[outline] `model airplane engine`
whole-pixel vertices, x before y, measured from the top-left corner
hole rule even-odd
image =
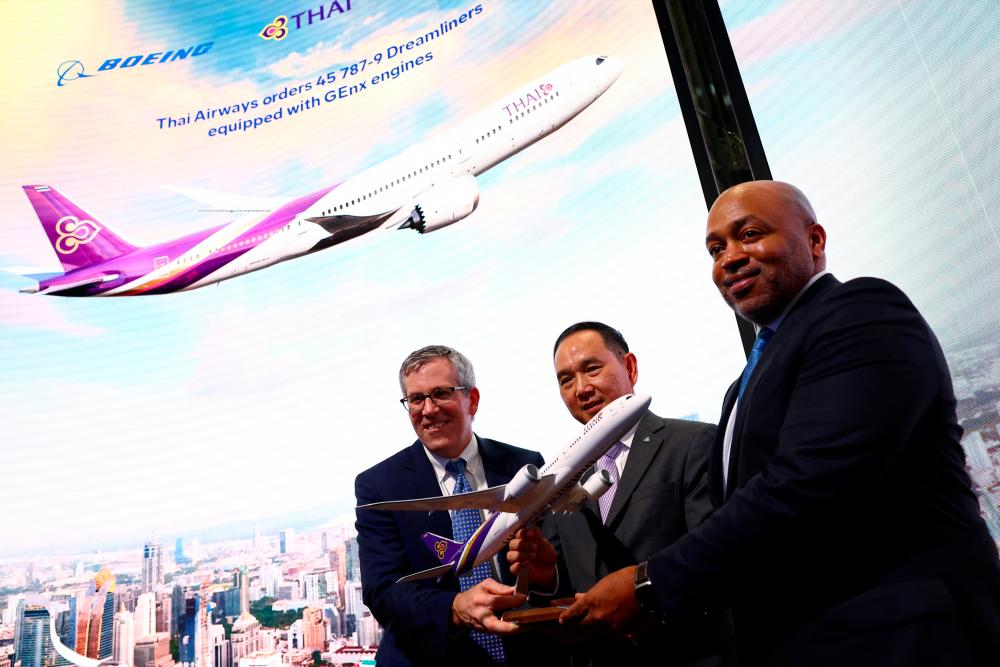
[[[603,494],[609,490],[613,483],[609,473],[604,469],[596,471],[585,483],[577,484],[561,499],[550,508],[553,513],[561,512],[565,513],[579,511],[583,502],[589,499],[596,502]]]
[[[415,229],[420,233],[427,233],[455,223],[472,213],[478,207],[479,195],[478,185],[474,176],[468,174],[457,178],[453,178],[433,186],[418,196],[408,222],[405,226]]]
[[[602,495],[610,489],[613,484],[613,481],[608,470],[601,469],[590,476],[586,482],[581,485],[583,491],[588,498],[593,501],[597,501]]]
[[[540,478],[539,472],[537,467],[531,464],[527,464],[518,471],[510,482],[506,485],[505,494],[505,500],[516,498],[539,482]]]

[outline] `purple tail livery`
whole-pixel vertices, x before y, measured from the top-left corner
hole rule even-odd
[[[23,188],[64,269],[68,272],[116,258],[134,251],[136,247],[125,241],[53,188],[47,185],[25,185]]]
[[[462,543],[431,533],[426,533],[421,536],[423,542],[442,564],[449,564],[455,561],[462,549],[463,545]]]

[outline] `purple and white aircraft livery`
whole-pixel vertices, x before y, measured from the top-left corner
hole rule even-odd
[[[622,73],[623,62],[609,57],[589,56],[569,62],[507,96],[439,136],[417,145],[343,182],[297,198],[265,214],[259,213],[158,245],[139,248],[127,242],[48,185],[24,185],[24,189],[64,269],[64,274],[37,274],[38,285],[21,292],[67,296],[125,296],[168,293],[201,287],[321,250],[378,229],[412,229],[420,233],[431,232],[461,220],[476,209],[480,197],[476,176],[561,127],[602,95]]]
[[[396,583],[407,582],[449,575],[459,576],[496,555],[514,536],[517,530],[534,522],[548,513],[577,511],[585,499],[597,500],[612,484],[610,476],[603,470],[593,475],[583,484],[579,483],[580,478],[612,445],[622,439],[641,419],[651,402],[650,396],[630,394],[621,397],[606,406],[589,421],[578,436],[540,471],[533,465],[525,465],[509,483],[474,492],[412,500],[379,502],[360,506],[356,509],[404,511],[427,511],[471,509],[485,509],[492,512],[465,544],[428,532],[421,537],[424,543],[443,564],[436,567],[402,577]]]

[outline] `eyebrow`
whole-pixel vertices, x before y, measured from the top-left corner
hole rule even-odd
[[[725,229],[730,230],[738,229],[751,221],[760,219],[758,217],[751,213],[726,223]],[[722,238],[719,234],[713,233],[706,234],[705,242],[707,243],[713,240],[718,240]]]

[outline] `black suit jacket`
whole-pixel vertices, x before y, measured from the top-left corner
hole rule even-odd
[[[672,544],[689,530],[705,521],[712,511],[707,479],[708,465],[715,427],[706,423],[662,418],[648,411],[639,424],[605,524],[601,520],[598,503],[586,500],[579,512],[566,515],[557,514],[544,519],[543,530],[559,555],[560,595],[587,591],[600,579],[617,569],[640,562]],[[574,663],[619,665],[627,663],[646,664],[651,660],[658,664],[679,664],[691,657],[691,650],[705,651],[705,643],[691,642],[685,650],[678,645],[677,637],[658,632],[635,643],[603,637],[579,651],[593,659],[589,661],[577,659]],[[583,479],[594,473],[593,467]]]
[[[731,602],[742,664],[821,665],[1000,664],[1000,564],[969,484],[955,411],[955,399],[946,362],[936,338],[907,297],[886,281],[865,278],[843,283],[828,275],[818,280],[793,307],[769,343],[736,411],[727,490],[720,485],[723,426],[719,428],[709,477],[714,497],[723,506],[703,525],[651,560],[649,574],[669,620]],[[727,394],[720,423],[725,424],[736,398],[736,382]]]
[[[376,657],[378,664],[390,667],[416,665],[492,665],[490,658],[469,635],[450,626],[452,600],[459,591],[458,580],[452,577],[438,583],[435,579],[403,584],[394,583],[401,576],[440,565],[439,561],[420,540],[422,533],[429,532],[452,538],[452,527],[449,512],[399,512],[356,510],[363,600],[385,632]],[[441,492],[434,470],[420,442],[412,445],[358,475],[354,483],[358,505],[374,502],[440,496]],[[482,438],[477,438],[488,486],[506,484],[519,469],[528,464],[543,466],[541,454]],[[513,580],[502,552],[499,558],[501,580],[511,585]],[[509,662],[518,660],[518,641],[505,641]]]

